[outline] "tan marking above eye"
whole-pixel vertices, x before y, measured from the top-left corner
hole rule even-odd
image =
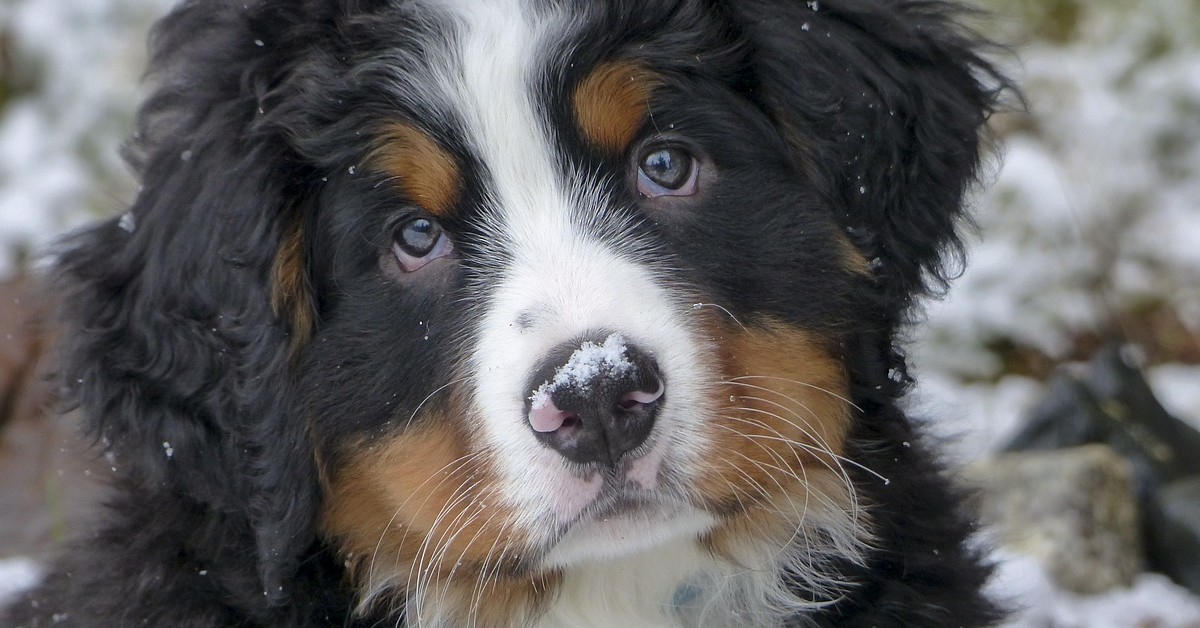
[[[449,214],[458,198],[462,187],[460,167],[454,157],[425,132],[406,122],[395,122],[386,126],[380,134],[375,148],[369,158],[370,163],[377,169],[392,177],[405,194],[435,216],[443,217]]]
[[[646,119],[649,111],[648,99],[660,80],[654,73],[631,61],[616,61],[598,65],[577,87],[574,94],[574,108],[577,122],[584,136],[597,147],[616,153],[624,152],[635,138]]]

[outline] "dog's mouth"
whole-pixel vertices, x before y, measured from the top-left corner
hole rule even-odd
[[[642,516],[649,516],[667,509],[679,508],[682,504],[651,491],[638,490],[626,486],[606,485],[599,496],[575,518],[562,526],[562,534],[566,533],[573,527],[595,522],[601,523],[620,518],[636,518]]]
[[[563,567],[586,561],[610,559],[630,554],[680,538],[695,537],[710,529],[716,522],[712,515],[698,508],[685,499],[662,490],[644,490],[623,480],[606,483],[600,494],[572,520],[560,523],[549,541],[542,563],[545,567]]]

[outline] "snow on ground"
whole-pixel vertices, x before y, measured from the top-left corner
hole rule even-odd
[[[17,557],[0,559],[0,605],[2,605],[17,593],[35,585],[40,577],[38,565],[30,559]]]
[[[1163,406],[1173,415],[1181,418],[1200,431],[1200,366],[1164,365],[1150,370],[1148,375],[1151,385]]]
[[[975,198],[979,226],[966,271],[945,300],[931,305],[911,353],[921,385],[911,405],[922,415],[935,418],[936,433],[950,438],[956,456],[964,462],[985,455],[1018,428],[1021,414],[1042,392],[1041,381],[1006,371],[993,345],[1002,340],[1061,360],[1081,333],[1103,334],[1124,313],[1150,304],[1170,307],[1193,337],[1200,331],[1200,3],[1185,2],[985,0],[1003,15],[1019,46],[1020,61],[1011,64],[1029,99],[1031,115],[998,116],[1008,154],[994,172],[994,185]],[[115,212],[133,195],[134,183],[117,157],[117,145],[128,132],[149,20],[172,0],[6,0],[0,19],[0,45],[7,41],[16,71],[4,81],[18,88],[0,110],[0,276],[12,271],[22,255],[44,246],[56,234],[94,215]],[[1013,628],[1121,627],[1200,628],[1200,601],[1160,578],[1146,574],[1130,590],[1084,599],[1056,591],[1038,566],[1018,557],[1006,563],[994,587],[1027,608]],[[1168,409],[1200,427],[1200,365],[1154,364],[1148,376]],[[0,598],[36,579],[36,566],[23,558],[0,559]],[[1051,19],[1070,23],[1049,27],[1042,23]]]
[[[1129,589],[1115,591],[1099,596],[1085,596],[1059,591],[1034,559],[1013,555],[997,555],[1001,565],[989,591],[1010,608],[1018,611],[1017,618],[1007,624],[1007,628],[1200,628],[1200,600],[1159,574],[1141,574]]]

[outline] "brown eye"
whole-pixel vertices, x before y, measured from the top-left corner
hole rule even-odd
[[[454,249],[443,230],[437,222],[424,218],[415,218],[401,225],[395,234],[392,249],[403,270],[407,272],[414,272],[432,261],[449,255]]]
[[[657,146],[642,154],[638,166],[638,190],[644,197],[651,198],[663,196],[687,196],[696,193],[697,174],[698,168],[695,158],[685,149],[675,146]]]

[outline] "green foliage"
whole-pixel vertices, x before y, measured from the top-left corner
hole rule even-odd
[[[991,10],[1004,17],[1019,22],[1026,39],[1057,43],[1066,43],[1076,38],[1085,9],[1082,0],[992,0],[986,3]]]

